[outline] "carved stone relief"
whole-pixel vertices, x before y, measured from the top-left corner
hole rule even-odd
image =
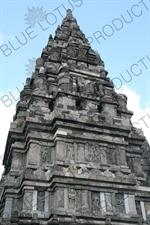
[[[57,207],[64,207],[64,189],[62,188],[57,188],[54,195],[54,205]]]
[[[91,162],[89,161],[105,164],[103,163],[107,163],[107,159],[106,148],[98,145],[99,144],[94,144],[90,145],[89,143],[88,147],[88,151],[85,152],[85,157],[86,161],[87,161]]]
[[[71,47],[71,46],[67,48],[67,55],[71,57],[76,57],[77,51],[75,47]]]
[[[74,153],[73,144],[71,143],[66,143],[66,150],[67,158],[71,159],[72,161],[74,158]]]
[[[116,196],[116,211],[119,213],[125,213],[124,197],[124,195],[122,194],[116,194],[115,198]]]
[[[52,149],[49,147],[42,147],[41,149],[40,156],[40,160],[41,164],[50,163],[51,161],[51,155]]]
[[[39,76],[39,77],[34,80],[34,91],[40,91],[48,93],[48,83],[45,78]]]
[[[110,193],[105,193],[106,209],[106,211],[109,212],[113,212],[112,198],[112,194]]]
[[[94,82],[93,82],[89,80],[81,78],[83,77],[78,77],[76,83],[77,81],[77,88],[79,93],[87,96],[91,96],[89,97],[94,96],[92,97],[96,96],[95,89],[95,87]]]
[[[43,191],[38,191],[37,198],[37,210],[40,211],[44,211],[45,197],[45,192]]]
[[[58,73],[58,69],[60,65],[61,64],[58,64],[50,62],[45,62],[45,65],[44,65],[46,69],[46,73],[49,72],[47,73],[52,73],[57,74]]]
[[[117,157],[118,153],[115,148],[108,148],[107,150],[107,154],[108,164],[112,164],[116,165],[117,163]]]
[[[86,55],[87,49],[81,48],[79,48],[78,51],[78,57],[85,57]]]
[[[22,161],[21,154],[17,152],[13,152],[12,163],[12,169],[21,169],[19,168],[20,164],[21,159]]]
[[[58,49],[54,47],[50,50],[50,54],[49,58],[52,60],[58,61],[60,58],[60,53],[59,49]]]
[[[92,203],[92,212],[95,213],[100,213],[101,212],[100,199],[100,193],[94,192],[91,193]]]
[[[47,151],[43,150],[41,152],[41,163],[45,163],[47,160]]]
[[[76,206],[76,193],[75,189],[71,188],[69,188],[68,193],[68,206],[70,209],[74,209]]]

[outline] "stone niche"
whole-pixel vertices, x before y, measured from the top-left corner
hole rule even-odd
[[[127,157],[127,164],[133,173],[134,173],[138,176],[140,176],[142,174],[141,159],[138,155],[138,158],[135,154],[134,156],[131,155]]]
[[[75,209],[76,207],[77,201],[76,203],[77,198],[76,200],[77,195],[76,197],[77,194],[75,189],[73,188],[68,188],[68,208],[71,209]]]
[[[73,143],[66,143],[66,157],[70,160],[74,160],[74,147]]]
[[[92,211],[94,214],[97,213],[98,213],[98,214],[102,212],[100,200],[100,193],[98,192],[92,192],[91,195],[91,201],[92,207]]]
[[[54,207],[63,208],[64,208],[64,188],[59,187],[55,189],[54,196]]]
[[[43,191],[38,191],[37,194],[37,210],[40,211],[44,211],[45,203],[45,192]]]
[[[78,162],[86,163],[89,162],[94,162],[99,164],[100,165],[107,165],[105,164],[114,165],[126,166],[127,165],[126,160],[126,155],[125,148],[117,146],[103,146],[97,143],[77,143],[77,158],[75,148],[74,151],[75,157]]]
[[[33,194],[33,190],[25,190],[23,200],[23,212],[25,210],[29,211],[27,210],[31,211],[32,209]]]
[[[56,160],[59,160],[64,161],[66,156],[66,143],[63,141],[57,141],[56,144]]]
[[[90,212],[91,208],[91,202],[90,204],[91,199],[90,192],[87,190],[76,190],[76,210],[79,212]]]
[[[48,164],[52,162],[52,148],[50,147],[41,146],[40,153],[40,164]]]
[[[106,164],[107,162],[107,154],[106,147],[100,146],[96,143],[90,144],[89,143],[85,145],[85,157],[86,161],[91,162],[95,162],[103,164]]]
[[[117,193],[115,196],[115,200],[116,212],[121,213],[125,213],[125,208],[124,195],[120,193]]]
[[[23,154],[22,154],[19,152],[13,151],[12,158],[12,162],[11,169],[15,170],[19,170],[22,169],[23,165]]]
[[[31,143],[29,146],[28,152],[27,155],[27,165],[36,165],[36,166],[40,164],[41,147],[38,143]]]

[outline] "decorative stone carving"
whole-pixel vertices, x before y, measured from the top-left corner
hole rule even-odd
[[[101,171],[98,169],[91,169],[90,173],[91,171],[91,174],[98,175],[102,175]]]
[[[111,171],[110,172],[108,168],[107,171],[106,169],[103,173],[103,175],[107,177],[111,177],[114,178],[115,176]]]
[[[73,81],[72,76],[71,76],[69,71],[69,67],[67,63],[62,63],[59,70],[60,70],[60,72],[57,78],[58,84],[58,86],[61,90],[66,92],[67,91],[72,91],[73,89]]]
[[[116,194],[116,211],[119,213],[125,213],[124,197],[124,195],[122,194]]]
[[[70,9],[67,9],[66,12],[67,13],[65,18],[63,20],[63,24],[68,21],[71,22],[69,21],[77,23],[76,19],[73,17],[72,12]]]
[[[40,74],[39,72],[38,76],[34,81],[34,91],[39,91],[48,93],[48,89],[49,91],[48,87],[48,83],[44,74],[45,68],[44,71],[42,67],[40,70]]]
[[[20,181],[20,177],[16,178],[16,180],[14,176],[10,176],[10,174],[7,174],[5,177],[5,182],[4,182],[6,186],[13,186],[11,187],[16,186],[18,186]]]
[[[110,218],[106,218],[105,224],[108,225],[112,225],[111,220]]]
[[[103,164],[107,163],[107,159],[106,150],[104,147],[101,147],[97,144],[92,144],[94,145],[89,145],[88,147],[88,151],[86,151],[85,156],[86,161],[96,162],[99,163]]]
[[[71,29],[65,26],[62,26],[62,31],[64,35],[65,38],[68,39],[71,31]]]
[[[60,57],[60,50],[57,48],[54,47],[51,49],[49,55],[50,53],[49,57],[50,59],[55,61],[59,61]],[[60,37],[62,34],[60,33]],[[60,30],[58,31],[60,32]]]
[[[89,194],[88,190],[82,190],[82,196],[81,194],[82,198],[81,196],[82,201],[81,199],[82,210],[83,212],[87,212],[87,210],[90,211],[89,208]]]
[[[54,40],[52,35],[50,34],[48,42],[48,46],[53,46]]]
[[[107,164],[107,148],[105,147],[100,147],[100,152],[101,158],[100,156],[101,160],[101,164]]]
[[[71,143],[67,143],[66,145],[66,149],[67,157],[72,160],[74,159],[74,153],[73,144]]]
[[[63,209],[64,205],[64,188],[57,188],[55,192],[54,199],[54,205],[57,207],[62,207]]]
[[[141,149],[143,152],[142,156],[143,160],[142,166],[142,170],[145,172],[146,178],[148,185],[150,185],[150,179],[149,175],[150,167],[150,147],[148,141],[145,141],[142,146]]]
[[[132,158],[131,157],[127,157],[127,165],[131,170],[133,173],[133,165]]]
[[[113,212],[113,208],[112,199],[112,193],[105,193],[105,197],[106,207],[106,211],[109,212]]]
[[[127,104],[127,99],[126,95],[122,94],[117,94],[117,98],[120,106],[121,108],[125,108],[126,110]]]
[[[88,153],[86,153],[85,157],[86,161],[90,161],[88,162],[93,161],[95,160],[94,150],[95,149],[91,147],[93,146],[89,145],[88,148]]]
[[[45,65],[44,63],[46,73],[53,73],[51,74],[55,73],[53,74],[58,74],[58,72],[59,64],[54,63],[50,62],[45,62]]]
[[[21,159],[21,154],[17,152],[13,152],[12,163],[12,168],[15,169],[21,169],[19,167],[19,163]]]
[[[38,58],[36,61],[36,68],[38,68],[38,69],[44,65],[44,59],[42,58]]]
[[[46,163],[47,159],[47,151],[46,150],[42,150],[40,156],[41,154],[41,163]]]
[[[82,58],[80,57],[85,58],[87,50],[88,49],[85,49],[81,47],[79,47],[78,52],[78,57]],[[82,35],[81,36],[82,38]]]
[[[95,93],[94,82],[90,81],[91,80],[86,80],[81,77],[78,77],[77,80],[77,89],[81,96],[81,94],[83,94],[89,96],[89,95],[91,96],[95,96]]]
[[[47,225],[59,225],[59,222],[56,214],[54,214],[52,220],[49,221]]]
[[[14,128],[21,129],[23,129],[24,123],[25,122],[24,117],[20,117],[18,118],[12,123]]]
[[[43,191],[38,191],[37,198],[37,210],[40,211],[44,211],[45,197],[45,192]]]
[[[104,62],[105,61],[102,61],[98,52],[96,51],[95,50],[96,60],[95,61],[97,65],[105,67]]]
[[[38,168],[34,173],[37,177],[39,179],[45,179],[45,172],[40,168]]]
[[[36,213],[33,214],[32,223],[34,225],[39,225],[40,223],[38,219],[38,214]]]
[[[103,81],[98,80],[100,81],[95,82],[95,92],[96,96],[101,98],[102,97],[106,94],[104,92],[104,88],[102,82]]]
[[[107,151],[107,156],[108,164],[112,164],[116,165],[117,163],[117,154],[118,154],[115,148],[115,147],[111,148],[108,148]]]
[[[105,101],[107,101],[112,102],[113,100],[113,89],[111,88],[106,88],[106,86],[104,90],[103,88],[104,92],[104,96],[102,96],[102,100]]]
[[[70,45],[67,49],[67,53],[68,57],[72,57],[75,58],[77,54],[77,51],[75,47],[71,47]]]
[[[28,165],[39,165],[40,163],[40,154],[41,146],[37,143],[31,143],[29,147],[28,153],[27,156],[27,161]]]
[[[94,152],[94,157],[95,155],[94,160],[94,161],[100,163],[101,161],[101,152],[99,146],[100,145],[95,145],[93,146]]]
[[[68,193],[68,198],[69,208],[71,209],[75,209],[76,203],[76,193],[75,189],[71,188],[69,188]]]
[[[100,199],[100,193],[94,192],[91,193],[92,203],[92,212],[95,213],[100,213],[101,212]]]
[[[27,77],[29,78],[26,78],[26,85],[25,83],[26,86],[30,86],[31,78]]]

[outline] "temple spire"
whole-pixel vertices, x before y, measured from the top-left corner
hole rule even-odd
[[[145,137],[134,128],[131,122],[132,112],[127,109],[127,99],[125,95],[116,93],[113,83],[110,79],[98,52],[94,51],[91,47],[72,14],[72,10],[68,9],[61,25],[57,27],[55,37],[49,36],[48,43],[43,50],[41,57],[36,60],[35,71],[31,78],[27,79],[26,84],[20,95],[20,99],[16,107],[16,112],[9,130],[3,162],[5,169],[0,185],[0,225],[26,225],[57,225],[110,224],[140,224],[148,218],[149,220],[150,198],[149,188],[150,184],[150,147],[145,141]],[[144,215],[143,220],[139,220]]]

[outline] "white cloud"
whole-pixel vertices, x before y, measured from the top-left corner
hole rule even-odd
[[[0,146],[0,177],[3,172],[4,168],[2,165],[3,154],[4,154],[6,142],[8,133],[10,126],[10,122],[12,122],[13,116],[15,113],[15,106],[13,105],[9,106],[11,107],[6,107],[3,102],[0,102],[0,135],[1,139]]]
[[[117,92],[125,94],[128,98],[127,108],[132,111],[134,112],[134,114],[131,119],[132,123],[134,123],[134,126],[143,130],[145,136],[149,142],[150,144],[150,107],[146,107],[145,109],[142,109],[140,105],[140,96],[134,91],[133,91],[127,87],[126,86],[122,86],[122,88],[118,90],[116,90]]]

